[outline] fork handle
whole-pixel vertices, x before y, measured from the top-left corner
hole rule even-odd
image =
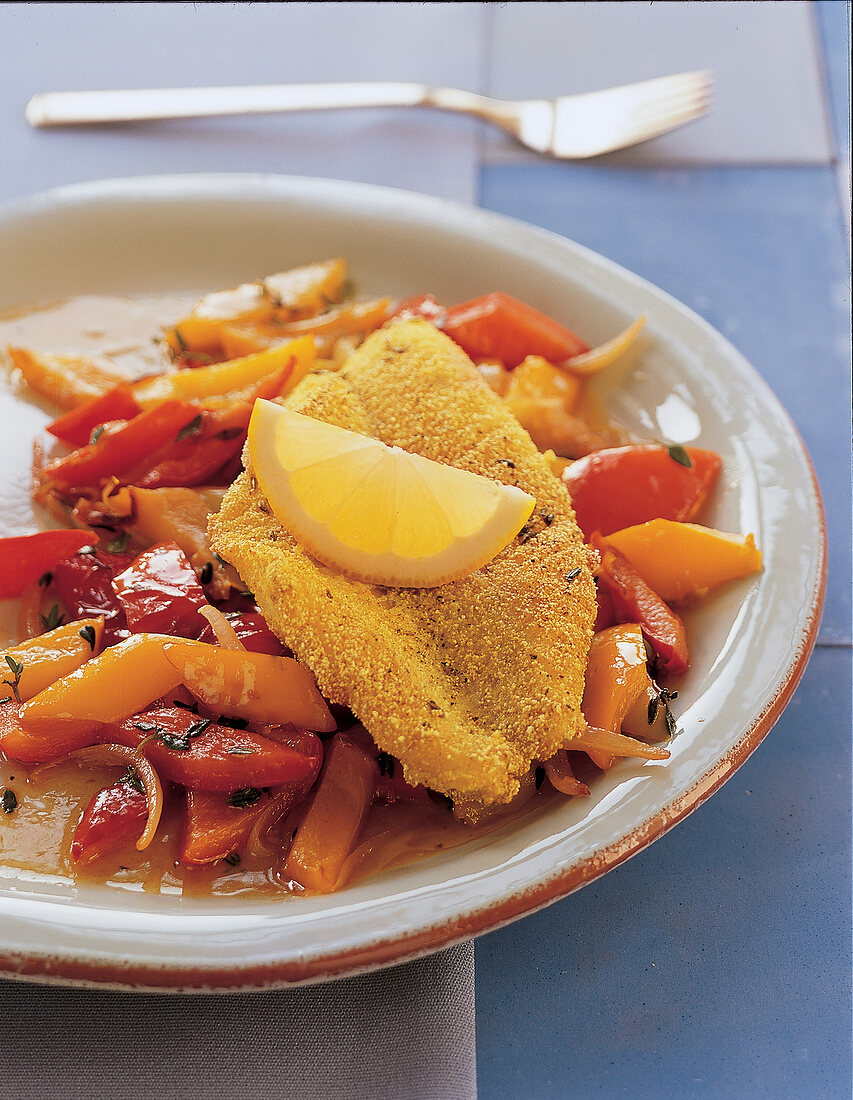
[[[45,93],[32,98],[26,108],[26,118],[35,127],[63,126],[134,121],[383,106],[427,106],[455,112],[471,113],[496,122],[494,101],[470,92],[404,82],[342,83],[309,84]]]

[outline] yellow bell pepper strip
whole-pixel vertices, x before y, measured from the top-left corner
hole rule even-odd
[[[377,764],[344,734],[338,734],[327,748],[327,756],[313,800],[302,823],[299,827],[283,868],[283,877],[300,885],[309,893],[327,893],[335,890],[344,862],[354,845],[361,827],[373,801],[378,775]]]
[[[57,679],[68,675],[100,652],[104,631],[104,619],[99,617],[79,620],[66,624],[37,637],[26,640],[0,653],[0,678],[6,677],[0,684],[0,704],[13,698],[24,703],[41,692]],[[22,669],[16,678],[13,670],[16,665]]]
[[[343,293],[347,271],[345,262],[341,257],[296,268],[227,290],[207,294],[196,303],[192,313],[167,332],[167,342],[176,356],[188,351],[217,355],[222,349],[222,325],[234,321],[281,319],[288,320],[312,315],[328,307],[329,303],[338,301]]]
[[[165,654],[164,647],[172,639],[156,634],[137,634],[109,648],[68,675],[56,680],[22,706],[19,718],[25,730],[48,737],[52,727],[63,727],[67,730],[89,730],[92,734],[100,724],[116,722],[144,710],[153,702],[176,688],[181,682],[181,675]]]
[[[227,354],[247,354],[252,350],[266,347],[271,350],[285,340],[312,335],[316,342],[318,354],[328,355],[337,339],[347,336],[362,336],[385,324],[392,303],[390,297],[363,302],[347,303],[314,316],[294,321],[281,321],[276,318],[268,321],[234,322],[224,326],[222,334],[223,346]]]
[[[594,635],[590,649],[582,705],[582,711],[588,725],[617,733],[621,730],[622,721],[640,695],[645,692],[648,682],[647,655],[641,628],[636,624],[620,624]],[[582,747],[598,767],[607,770],[614,762],[614,753],[586,748],[573,742],[570,747]]]
[[[512,408],[514,402],[518,399],[520,407],[524,407],[524,399],[558,398],[567,413],[574,409],[583,389],[583,382],[575,376],[567,374],[541,356],[528,355],[510,374],[504,397],[508,405]]]
[[[275,725],[288,723],[319,732],[333,732],[336,724],[309,671],[292,658],[256,652],[229,650],[195,641],[170,640],[163,642],[163,655],[176,671],[180,680],[200,703],[222,714],[242,718],[251,723]]]
[[[263,288],[274,299],[276,316],[284,318],[300,315],[313,315],[327,308],[332,303],[338,302],[343,297],[347,276],[346,260],[337,257],[329,260],[320,261],[266,277],[263,281]]]
[[[90,532],[60,529],[0,539],[0,600],[21,595],[28,587],[36,583],[59,562],[84,548],[99,543],[99,536]]]
[[[608,535],[606,541],[626,558],[641,577],[665,602],[679,602],[702,596],[710,589],[728,581],[744,578],[761,569],[762,555],[755,545],[753,535],[730,534],[696,524],[657,519],[627,528]]]
[[[225,402],[234,403],[246,390],[254,397],[254,391],[261,382],[283,370],[288,370],[288,377],[278,392],[285,392],[311,371],[316,355],[315,341],[309,335],[242,357],[191,370],[174,371],[142,380],[133,386],[132,393],[135,400],[144,410],[166,401],[191,401],[205,405]]]
[[[8,347],[8,352],[13,363],[31,388],[61,408],[72,409],[106,393],[111,389],[127,380],[127,373],[107,360],[95,360],[80,356],[39,353],[21,347]]]

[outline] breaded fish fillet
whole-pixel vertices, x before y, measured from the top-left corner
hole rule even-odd
[[[211,525],[212,546],[241,573],[275,633],[312,670],[326,698],[350,707],[380,747],[402,760],[406,777],[467,803],[507,803],[534,762],[548,757],[573,738],[582,720],[580,707],[596,602],[589,557],[574,519],[568,494],[528,436],[457,345],[426,322],[412,320],[373,333],[339,373],[309,375],[285,401],[294,410],[469,471],[518,486],[536,497],[537,508],[519,536],[484,568],[461,580],[431,589],[391,589],[352,581],[313,560],[276,521],[248,469],[231,487]]]

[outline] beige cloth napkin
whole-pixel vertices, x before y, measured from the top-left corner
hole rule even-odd
[[[468,1100],[476,1096],[473,942],[405,965],[328,984],[265,993],[210,996],[144,995],[0,982],[0,1074],[4,1094],[20,1100],[84,1100],[189,1097],[195,1098],[270,1097],[309,1100],[437,1100]]]

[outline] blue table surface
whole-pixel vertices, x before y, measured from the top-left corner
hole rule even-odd
[[[484,169],[480,204],[572,238],[645,277],[695,309],[742,351],[783,402],[814,460],[827,514],[829,565],[826,604],[815,652],[791,704],[756,753],[714,797],[673,831],[613,873],[532,917],[481,938],[476,945],[478,1076],[481,1097],[848,1097],[851,1093],[850,743],[851,739],[850,260],[836,166],[698,168],[689,170],[618,170],[598,165],[538,164]],[[837,140],[846,146],[846,4],[825,4],[820,11]]]

